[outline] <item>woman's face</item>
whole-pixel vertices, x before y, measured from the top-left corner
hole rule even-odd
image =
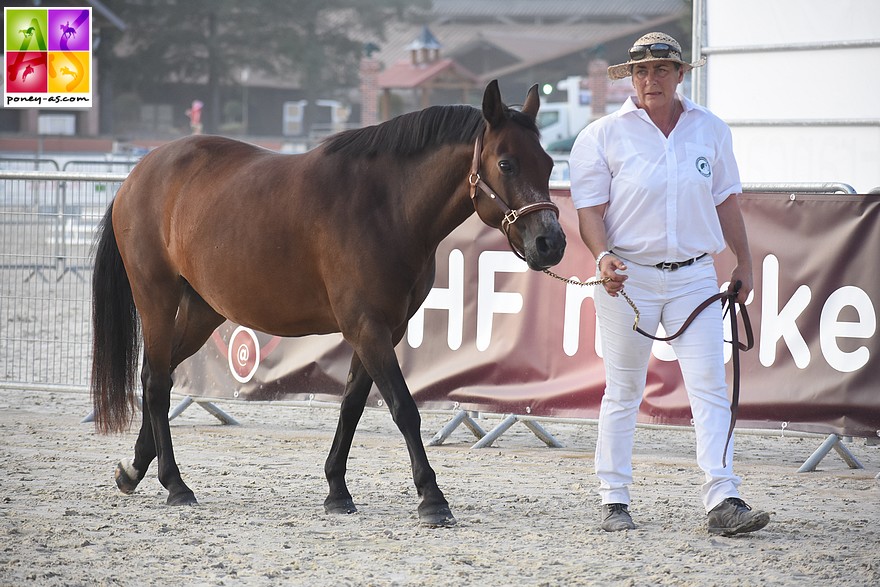
[[[673,61],[651,61],[643,64],[634,64],[632,72],[632,82],[639,101],[639,106],[649,111],[654,110],[660,110],[670,107],[674,99],[676,87],[683,80],[684,70]]]

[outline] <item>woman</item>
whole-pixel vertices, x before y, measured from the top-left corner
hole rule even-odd
[[[742,190],[728,126],[709,111],[676,93],[685,73],[705,62],[683,62],[679,43],[669,35],[654,32],[640,37],[629,51],[629,61],[607,68],[610,79],[631,77],[635,94],[616,112],[593,122],[577,136],[570,158],[572,198],[578,212],[581,237],[596,259],[597,276],[610,279],[594,295],[607,380],[600,410],[595,466],[602,503],[602,528],[608,532],[636,528],[629,513],[633,440],[637,415],[644,390],[652,341],[632,331],[633,311],[619,294],[623,287],[639,309],[641,327],[651,333],[662,323],[667,332],[675,332],[698,304],[719,291],[712,256],[729,246],[738,259],[729,283],[742,282],[736,301],[744,302],[753,288],[752,263],[744,224],[735,195]],[[752,510],[739,496],[740,480],[732,471],[732,437],[727,447],[730,413],[723,355],[723,327],[720,303],[705,310],[672,345],[678,359],[692,409],[697,441],[697,463],[706,475],[701,494],[710,533],[730,536],[762,529],[769,521],[769,514]]]

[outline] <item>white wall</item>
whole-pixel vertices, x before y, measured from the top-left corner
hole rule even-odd
[[[709,59],[705,71],[706,105],[731,125],[743,182],[843,182],[854,186],[860,194],[880,185],[880,0],[705,0],[706,29],[701,44]],[[863,43],[871,46],[773,50],[781,46],[838,43]]]

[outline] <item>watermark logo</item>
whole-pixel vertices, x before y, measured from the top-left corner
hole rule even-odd
[[[6,24],[5,34],[4,55],[5,72],[3,106],[13,108],[66,108],[92,107],[92,21],[91,8],[7,8],[3,10]]]

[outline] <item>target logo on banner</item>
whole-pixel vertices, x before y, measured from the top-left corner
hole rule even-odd
[[[254,331],[246,327],[238,326],[232,333],[227,352],[229,368],[234,378],[241,383],[246,383],[250,381],[259,366],[260,360],[260,344]]]

